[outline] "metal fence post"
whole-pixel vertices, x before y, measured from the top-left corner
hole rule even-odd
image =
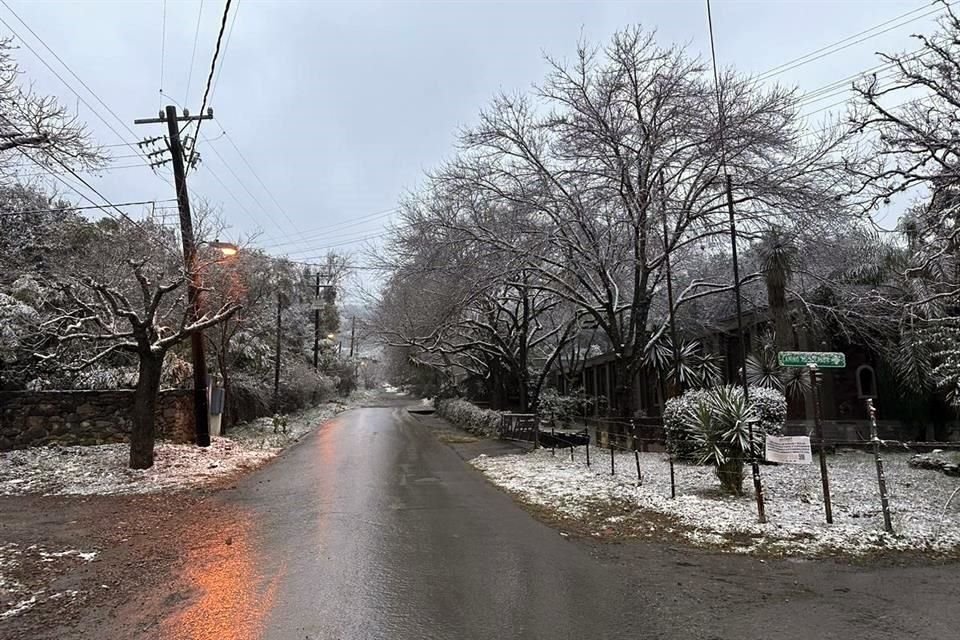
[[[884,524],[885,531],[892,534],[893,530],[886,487],[885,478],[880,451],[880,440],[878,436],[878,431],[876,419],[876,411],[872,399],[868,398],[866,403],[871,423],[871,439],[875,460]]]
[[[812,398],[813,398],[815,427],[816,436],[819,444],[819,458],[826,522],[831,525],[833,521],[828,472],[826,461],[825,444],[822,421],[822,415],[819,390],[820,375],[816,364],[812,363],[808,365],[810,373]]]

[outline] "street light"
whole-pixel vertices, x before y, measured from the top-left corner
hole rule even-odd
[[[204,244],[214,249],[218,249],[224,257],[233,257],[239,253],[239,248],[236,244],[228,242],[223,242],[216,239],[214,241],[208,242],[201,242],[200,244]]]
[[[206,357],[202,331],[195,331],[191,336],[191,358],[194,371],[194,407],[196,443],[203,448],[210,445],[209,410],[210,406],[207,394],[209,383],[207,373]],[[201,297],[200,276],[195,247],[189,247],[192,249],[186,261],[191,270],[189,285],[191,291],[190,302],[194,321],[201,317]],[[216,239],[212,241],[198,241],[196,247],[207,246],[220,251],[224,257],[236,256],[240,249],[237,245]]]

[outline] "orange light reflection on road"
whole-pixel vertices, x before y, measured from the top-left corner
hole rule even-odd
[[[319,496],[319,508],[320,514],[317,520],[318,548],[323,548],[324,535],[328,522],[328,517],[325,513],[333,502],[335,497],[336,479],[339,472],[337,468],[337,445],[340,440],[340,433],[343,423],[339,417],[325,425],[316,438],[317,445],[319,449],[318,478],[315,485]]]
[[[197,595],[183,612],[172,617],[164,626],[161,637],[179,640],[252,640],[262,637],[265,619],[274,602],[283,567],[268,579],[259,573],[256,553],[251,540],[252,524],[248,514],[242,514],[229,526],[219,529],[217,538],[190,550],[184,580]]]

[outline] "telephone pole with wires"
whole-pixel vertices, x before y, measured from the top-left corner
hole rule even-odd
[[[188,289],[188,303],[190,310],[190,321],[195,322],[201,317],[201,291],[192,218],[186,180],[186,165],[187,157],[180,136],[180,122],[200,121],[213,118],[213,109],[208,109],[207,114],[192,116],[185,109],[182,116],[178,116],[176,106],[168,105],[158,118],[136,119],[133,124],[167,124],[168,132],[166,139],[167,149],[160,152],[150,153],[151,158],[158,157],[167,151],[171,152],[169,158],[155,161],[161,163],[171,162],[173,166],[179,215],[184,264],[186,270]],[[202,447],[210,446],[207,388],[207,371],[202,331],[196,331],[191,334],[191,350],[193,369],[195,433],[196,444]],[[159,139],[153,138],[151,143],[157,143]],[[197,162],[195,154],[190,161]]]
[[[718,115],[718,130],[726,200],[730,233],[734,297],[735,295],[740,364],[739,378],[742,385],[744,400],[749,403],[749,387],[746,369],[747,348],[743,323],[741,284],[738,259],[737,232],[733,194],[732,181],[727,163],[725,126],[726,121],[716,61],[713,26],[710,0],[706,0],[706,4],[711,55]],[[759,466],[754,438],[754,428],[752,420],[748,424],[749,454],[759,523],[766,523],[765,507]]]

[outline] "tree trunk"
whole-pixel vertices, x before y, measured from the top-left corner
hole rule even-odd
[[[528,336],[530,317],[530,304],[527,287],[525,286],[520,289],[520,293],[522,298],[522,314],[521,329],[519,339],[519,365],[520,369],[518,373],[520,389],[520,413],[528,413],[530,409],[529,390],[528,345]],[[525,271],[523,273],[523,281],[526,285],[527,279],[527,275]]]
[[[767,288],[768,308],[773,327],[775,342],[778,351],[788,351],[793,349],[794,345],[792,324],[791,324],[787,307],[785,287],[779,284],[784,276],[780,276],[781,280],[767,280]]]
[[[232,427],[234,422],[234,412],[229,408],[229,404],[231,396],[231,379],[226,373],[222,374],[224,399],[222,411],[221,426],[221,436],[225,435],[228,429]]]
[[[716,466],[716,474],[724,491],[732,495],[739,496],[743,496],[744,465],[744,461],[739,457],[735,456],[725,462]]]
[[[150,468],[154,462],[155,423],[156,407],[164,355],[146,354],[141,353],[140,357],[138,381],[135,388],[132,415],[133,421],[130,437],[130,467],[134,469],[143,469]]]
[[[608,412],[621,417],[631,417],[634,412],[634,385],[635,370],[625,356],[618,356],[614,363],[616,383],[610,391],[612,397],[608,399]]]

